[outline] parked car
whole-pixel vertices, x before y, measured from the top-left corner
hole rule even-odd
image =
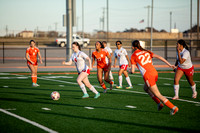
[[[82,38],[78,35],[77,34],[73,34],[72,39],[73,37],[73,42],[75,42],[75,41],[79,43],[81,45],[79,46],[86,47],[89,45],[90,41],[90,39],[86,38]],[[66,38],[57,38],[56,40],[56,44],[61,47],[65,47],[67,42]]]

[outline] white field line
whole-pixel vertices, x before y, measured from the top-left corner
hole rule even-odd
[[[49,132],[50,133],[58,133],[58,132],[48,128],[33,121],[29,120],[25,118],[12,113],[0,108],[0,111],[6,114],[14,117],[21,120],[26,122],[32,125],[44,130],[45,131]]]
[[[57,80],[51,79],[47,79],[39,77],[37,78],[39,79],[46,80],[58,82],[72,84],[76,84],[77,86],[77,83],[66,81]],[[126,92],[135,93],[142,94],[146,94],[144,95],[148,94],[144,92],[132,91],[128,90],[116,89],[112,89],[112,90]],[[181,99],[176,99],[179,101],[188,102],[189,103],[193,103],[200,104],[200,102],[192,101]],[[93,86],[97,88],[102,88],[102,87],[95,85]],[[173,97],[164,96],[171,99]]]

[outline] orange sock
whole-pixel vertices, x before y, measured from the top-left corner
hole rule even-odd
[[[101,84],[100,84],[104,90],[107,89],[104,83],[103,83]]]
[[[32,80],[32,83],[37,83],[37,76],[31,76]]]
[[[171,109],[175,106],[173,105],[167,98],[164,102],[165,105]]]
[[[158,105],[160,102],[160,100],[155,96],[153,96],[152,98]]]

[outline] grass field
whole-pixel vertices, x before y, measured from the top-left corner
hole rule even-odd
[[[197,99],[191,99],[192,91],[184,76],[180,82],[180,100],[173,101],[171,100],[172,103],[179,107],[179,112],[172,116],[170,114],[170,109],[165,106],[161,111],[157,111],[157,106],[149,96],[144,93],[143,88],[143,80],[140,74],[134,74],[130,75],[131,80],[135,88],[129,90],[123,89],[114,89],[105,94],[102,93],[103,91],[98,82],[95,74],[91,74],[89,77],[91,84],[94,85],[101,95],[98,99],[94,99],[94,94],[88,90],[90,98],[86,99],[81,99],[82,95],[82,92],[76,82],[77,74],[69,74],[43,73],[38,75],[38,83],[41,86],[35,88],[31,86],[31,79],[28,73],[4,73],[0,73],[0,132],[4,133],[7,132],[47,132],[65,132],[69,133],[74,132],[114,132],[114,133],[118,132],[122,133],[129,132],[200,132],[200,105],[199,94]],[[157,84],[161,93],[169,98],[174,97],[173,82],[174,73],[159,73],[159,76]],[[51,100],[50,95],[52,91],[58,91],[61,96],[60,100],[56,101]],[[197,91],[199,90],[200,82],[200,73],[195,73],[194,78],[197,85]],[[114,73],[115,83],[118,83],[118,75]],[[123,81],[124,89],[127,84],[124,77]]]

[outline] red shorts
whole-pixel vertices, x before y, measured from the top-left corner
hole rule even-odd
[[[179,67],[176,69],[179,70],[183,71],[186,76],[193,76],[194,72],[194,66],[190,67],[192,68],[187,69],[183,69]]]
[[[37,66],[38,64],[37,60],[36,62],[35,60],[33,65],[31,62],[27,61],[27,65],[30,65]]]
[[[154,86],[156,83],[158,79],[158,74],[145,74],[143,77],[145,84],[149,87]]]
[[[124,64],[120,66],[120,70],[121,69],[127,70],[128,65]]]
[[[86,72],[89,76],[90,74],[90,69],[85,69],[87,70],[82,70],[82,72]],[[80,74],[79,72],[78,74]]]
[[[104,67],[97,67],[97,70],[99,68],[103,69],[104,73],[105,72],[109,71],[109,69],[108,65],[104,65]]]

